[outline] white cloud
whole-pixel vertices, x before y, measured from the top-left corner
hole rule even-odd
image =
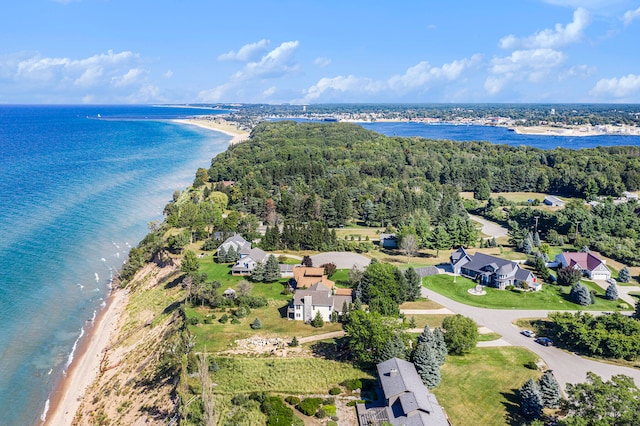
[[[490,94],[495,94],[502,90],[510,81],[520,81],[539,82],[564,63],[566,59],[565,53],[551,49],[533,49],[531,50],[519,50],[506,57],[497,57],[492,59],[489,71],[490,74],[485,81],[485,89]]]
[[[172,78],[174,74],[172,70],[167,70],[164,75],[164,77],[168,79]]]
[[[267,89],[263,91],[263,95],[268,98],[269,97],[276,93],[277,88],[274,86],[272,86]]]
[[[302,99],[295,101],[299,103],[310,103],[322,97],[331,98],[337,94],[348,94],[357,96],[364,95],[391,95],[395,96],[402,95],[412,91],[429,90],[435,83],[450,82],[460,79],[464,72],[476,65],[482,59],[479,54],[472,57],[454,61],[439,67],[433,67],[428,62],[423,61],[407,69],[404,74],[394,75],[385,80],[378,80],[350,75],[346,76],[326,77],[321,79],[306,90]]]
[[[480,59],[480,55],[475,55],[471,58],[467,58],[460,60],[455,60],[448,64],[443,64],[442,67],[432,67],[428,62],[423,61],[414,66],[410,67],[403,75],[396,75],[391,77],[388,81],[388,85],[394,89],[407,89],[418,88],[426,85],[430,82],[436,80],[455,80],[467,69],[477,63]]]
[[[627,26],[631,24],[634,20],[640,17],[640,6],[638,9],[632,10],[627,11],[624,15],[623,18],[624,25]]]
[[[299,41],[288,41],[281,44],[261,57],[259,61],[248,62],[243,68],[232,75],[228,81],[212,89],[204,90],[199,93],[198,99],[203,102],[218,102],[224,100],[227,93],[233,90],[238,90],[249,85],[254,84],[259,80],[271,79],[275,79],[287,76],[297,72],[300,68],[293,60],[294,55],[299,45]]]
[[[257,42],[244,45],[237,51],[231,51],[224,54],[219,55],[217,59],[220,61],[239,61],[244,62],[253,61],[259,58],[262,54],[267,51],[268,46],[271,41],[264,39]]]
[[[134,68],[129,70],[125,75],[113,77],[111,81],[115,87],[121,87],[139,83],[145,78],[148,73],[147,71],[140,68]]]
[[[618,78],[603,79],[599,80],[590,92],[590,94],[598,96],[612,96],[618,98],[623,98],[640,93],[640,75],[631,74]]]
[[[519,38],[513,35],[509,35],[502,38],[499,42],[500,47],[506,49],[523,48],[527,49],[550,48],[556,48],[580,41],[583,37],[583,33],[590,21],[589,13],[583,8],[578,8],[573,15],[573,21],[565,26],[560,24],[556,24],[554,29],[545,29],[525,38]]]
[[[568,7],[575,8],[581,7],[589,9],[600,9],[610,7],[614,4],[619,3],[624,3],[626,0],[542,0],[546,3],[558,6]]]
[[[331,64],[331,60],[327,58],[323,57],[319,57],[315,59],[313,63],[318,66],[321,67],[325,67]]]

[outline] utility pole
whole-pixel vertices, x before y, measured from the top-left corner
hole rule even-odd
[[[540,216],[534,216],[535,222],[535,232],[537,235],[538,231],[538,221]]]

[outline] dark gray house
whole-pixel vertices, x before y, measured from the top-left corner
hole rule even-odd
[[[381,233],[380,236],[379,247],[384,248],[393,249],[398,248],[398,244],[397,237],[395,234]]]
[[[476,280],[482,285],[503,289],[510,285],[517,286],[521,282],[526,282],[530,289],[537,291],[541,289],[541,284],[537,282],[536,278],[531,272],[521,268],[518,263],[482,253],[477,253],[474,255],[469,254],[464,248],[461,247],[451,255],[450,260],[454,273]]]
[[[359,420],[361,425],[374,424],[378,425],[385,421],[393,425],[412,426],[449,426],[450,422],[436,398],[424,385],[415,368],[414,364],[397,358],[393,358],[377,365],[379,383],[384,395],[385,406],[365,410],[361,403],[358,407]]]

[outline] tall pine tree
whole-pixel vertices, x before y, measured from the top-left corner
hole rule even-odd
[[[528,419],[535,419],[540,417],[542,413],[543,405],[542,399],[538,385],[530,378],[521,388],[519,392],[520,396],[521,412],[524,417]]]
[[[435,357],[434,352],[428,345],[423,343],[418,345],[413,356],[413,363],[424,384],[427,388],[432,389],[438,386],[441,380],[440,373],[440,367]]]
[[[440,328],[435,328],[433,335],[433,343],[434,355],[439,365],[444,365],[448,352],[444,338],[444,334]]]
[[[562,397],[559,384],[550,370],[547,370],[543,375],[538,382],[541,397],[543,406],[549,408],[558,408]]]
[[[401,359],[406,360],[406,346],[402,337],[397,333],[393,338],[387,341],[381,349],[379,358],[381,362],[388,360],[395,357]]]
[[[421,294],[422,285],[420,277],[413,267],[409,267],[404,274],[406,281],[407,285],[406,298],[407,301],[415,301]]]
[[[264,269],[264,281],[269,282],[273,282],[279,280],[281,277],[280,268],[277,260],[274,255],[269,255],[266,263]]]

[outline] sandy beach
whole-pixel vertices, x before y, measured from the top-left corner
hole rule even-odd
[[[87,331],[86,338],[81,343],[77,353],[66,374],[58,387],[51,396],[50,408],[43,424],[54,426],[71,425],[86,391],[100,374],[102,361],[108,348],[118,329],[120,317],[126,306],[127,296],[127,290],[114,290],[109,299],[106,307],[97,317],[93,326]]]
[[[617,135],[640,136],[640,128],[631,126],[615,126],[609,125],[593,126],[589,125],[561,127],[545,126],[519,126],[511,128],[518,134],[535,135],[560,136],[577,137],[592,136]]]
[[[235,125],[221,118],[213,116],[202,116],[195,118],[171,120],[174,122],[182,124],[188,124],[197,126],[203,128],[216,131],[232,136],[230,143],[231,146],[249,139],[249,133],[240,129]]]

